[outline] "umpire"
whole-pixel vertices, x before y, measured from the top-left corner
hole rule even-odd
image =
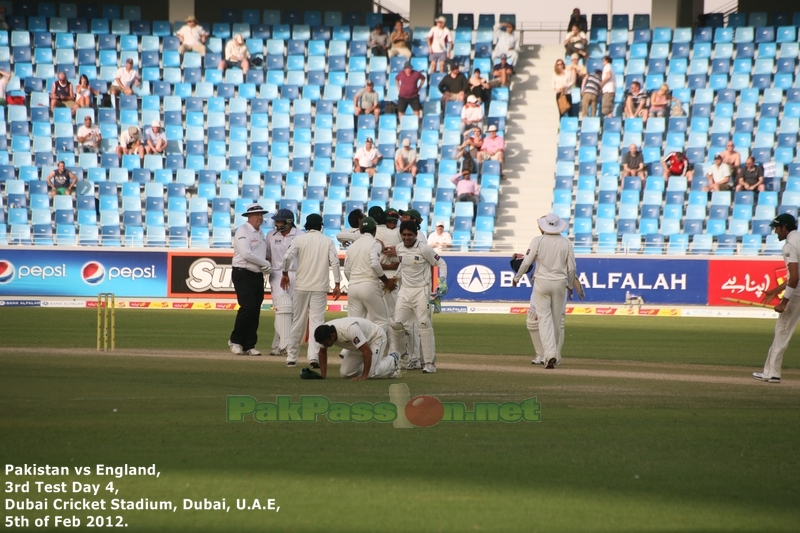
[[[260,230],[266,210],[255,203],[249,205],[243,215],[248,220],[237,229],[234,238],[234,247],[232,279],[240,307],[238,311],[234,327],[228,342],[231,352],[236,355],[260,356],[262,354],[255,348],[261,307],[264,297],[264,276],[269,274],[272,269],[270,262],[266,260],[267,244],[265,237]]]

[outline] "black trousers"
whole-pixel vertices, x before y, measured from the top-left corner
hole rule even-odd
[[[235,324],[229,340],[233,343],[241,345],[244,351],[254,348],[257,342],[257,335],[259,324],[261,306],[264,299],[264,277],[262,273],[257,273],[241,268],[233,267],[232,279],[237,296],[237,300],[240,307],[237,314]]]

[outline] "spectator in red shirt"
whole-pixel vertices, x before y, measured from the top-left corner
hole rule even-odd
[[[663,159],[664,173],[664,178],[667,182],[670,176],[686,176],[688,181],[691,181],[693,174],[693,167],[686,158],[684,152],[677,151],[669,154]]]
[[[415,115],[419,118],[422,107],[419,98],[420,88],[424,85],[426,78],[424,74],[414,70],[409,62],[406,62],[402,72],[398,73],[395,79],[396,84],[398,88],[398,116],[402,118],[408,106],[410,105]]]

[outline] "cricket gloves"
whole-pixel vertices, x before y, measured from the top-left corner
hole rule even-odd
[[[443,296],[447,294],[448,290],[447,281],[446,283],[446,278],[442,277],[440,277],[438,281],[438,285],[436,291],[437,295]]]
[[[307,367],[302,369],[300,375],[301,379],[325,379],[321,375],[310,368]]]

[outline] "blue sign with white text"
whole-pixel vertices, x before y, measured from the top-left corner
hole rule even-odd
[[[132,297],[167,297],[167,254],[163,252],[130,252],[58,250],[16,250],[5,248],[0,250],[0,296],[44,295],[64,297],[95,296],[101,292],[111,292],[117,296]]]

